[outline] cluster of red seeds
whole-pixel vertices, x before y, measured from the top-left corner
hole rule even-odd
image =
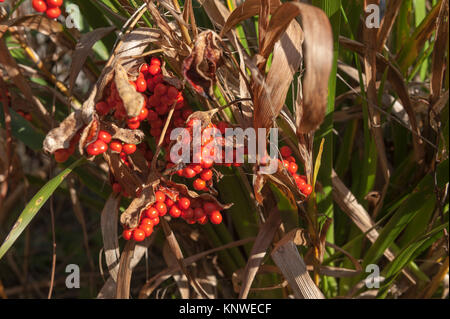
[[[170,109],[173,104],[176,103],[172,119],[169,124],[167,133],[163,142],[162,146],[168,146],[170,143],[170,133],[174,128],[183,127],[186,120],[192,112],[192,109],[186,105],[184,98],[181,92],[173,86],[164,83],[160,68],[161,64],[160,60],[152,57],[150,65],[144,64],[141,66],[139,76],[135,83],[137,91],[142,92],[148,92],[149,96],[147,101],[148,111],[147,118],[151,128],[149,133],[158,141],[160,137]],[[133,125],[134,119],[129,119],[129,125]]]
[[[161,71],[161,61],[154,57],[151,61],[150,65],[145,63],[141,65],[139,74],[136,80],[129,83],[135,87],[136,91],[142,93],[144,100],[142,108],[139,115],[132,118],[128,118],[122,101],[118,93],[114,81],[110,86],[108,95],[106,99],[97,103],[96,108],[97,113],[101,116],[105,116],[114,110],[113,116],[116,120],[125,122],[129,129],[136,129],[140,128],[143,121],[147,120],[150,126],[150,134],[158,141],[162,133],[162,129],[167,117],[170,107],[176,102],[175,109],[172,120],[169,125],[167,134],[163,142],[163,146],[168,146],[170,142],[170,133],[173,128],[184,126],[184,123],[192,112],[192,109],[186,105],[182,93],[172,86],[164,83]],[[108,146],[114,151],[121,153],[121,157],[126,163],[126,155],[132,154],[136,149],[136,145],[128,144],[120,145],[120,142],[114,141]],[[147,160],[151,160],[151,157],[145,143],[141,143],[146,155]],[[91,153],[87,149],[88,155],[99,155]]]
[[[217,125],[212,123],[208,124],[201,132],[201,145],[200,152],[192,155],[192,162],[183,168],[176,171],[176,175],[189,179],[197,178],[193,182],[193,186],[195,190],[200,191],[205,190],[212,185],[213,172],[212,167],[215,165],[222,165],[228,167],[233,166],[238,167],[243,164],[236,162],[236,148],[233,149],[233,163],[225,163],[225,149],[224,151],[225,141],[224,136],[226,128],[230,127],[224,122],[219,122]],[[192,141],[194,118],[188,122],[186,127],[190,133]],[[216,149],[210,145],[216,145],[222,148],[221,158],[219,162],[217,154],[215,153]],[[217,129],[223,136],[216,136],[212,130]],[[175,164],[169,162],[168,166],[169,168]],[[246,153],[245,148],[243,153]]]
[[[312,191],[312,186],[306,183],[306,176],[297,174],[298,166],[295,159],[292,155],[292,150],[288,146],[284,146],[280,148],[280,152],[283,158],[283,161],[280,161],[286,170],[291,174],[299,189],[304,195],[309,196]]]
[[[197,223],[203,225],[209,221],[214,224],[220,224],[222,220],[221,208],[213,202],[207,201],[200,198],[195,199],[181,196],[177,193],[167,188],[160,186],[158,191],[155,192],[155,203],[146,208],[143,213],[138,227],[131,229],[125,229],[123,232],[123,237],[126,241],[132,239],[136,241],[141,241],[152,234],[154,227],[159,224],[160,218],[164,216],[168,213],[172,218],[183,218],[187,223],[192,224]]]
[[[63,0],[32,0],[32,5],[35,11],[40,12],[45,12],[47,16],[51,19],[55,19],[59,17],[61,14],[61,10],[60,8],[63,4]]]
[[[126,156],[134,153],[137,148],[135,144],[129,144],[123,143],[118,140],[113,140],[111,134],[101,129],[98,134],[97,140],[87,146],[86,151],[89,155],[94,156],[99,155],[105,152],[110,148],[114,152],[120,153],[121,159],[126,159]]]

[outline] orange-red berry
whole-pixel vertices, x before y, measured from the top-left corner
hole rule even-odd
[[[298,168],[297,164],[295,162],[291,162],[290,161],[288,170],[291,174],[295,174],[297,172]]]
[[[135,82],[136,86],[136,90],[139,92],[145,92],[147,89],[147,84],[145,78],[141,77],[139,77]]]
[[[107,132],[103,130],[100,130],[98,135],[98,139],[99,139],[108,144],[109,143],[111,142],[111,134],[110,134]]]
[[[176,205],[173,205],[170,210],[169,213],[172,217],[176,218],[180,217],[180,216],[182,212]]]
[[[211,222],[212,223],[217,225],[221,223],[223,218],[220,212],[218,211],[214,211],[210,214],[209,218]]]
[[[207,169],[203,171],[200,176],[204,181],[208,181],[211,180],[213,175],[212,170],[208,169]]]
[[[133,231],[129,229],[125,229],[122,234],[123,238],[126,240],[130,240],[132,236],[133,232]]]
[[[59,7],[51,7],[46,10],[46,14],[48,18],[52,19],[56,19],[57,18],[61,15],[61,11]]]
[[[206,182],[202,179],[199,178],[197,179],[193,182],[193,185],[194,189],[198,191],[203,190],[206,188]]]
[[[135,152],[137,148],[135,144],[124,144],[123,147],[123,152],[124,152],[129,155],[134,153]]]
[[[178,205],[182,210],[186,210],[190,207],[190,203],[191,204],[189,199],[185,197],[183,197],[178,200]]]
[[[118,153],[122,152],[122,144],[121,142],[117,140],[114,140],[110,142],[109,146],[111,150]]]
[[[153,231],[153,224],[141,224],[139,227],[139,229],[143,230],[145,234],[145,237],[147,237],[151,235]]]
[[[47,10],[47,5],[45,1],[41,0],[33,0],[32,3],[32,5],[35,11],[39,12],[43,12]]]
[[[165,202],[166,196],[163,192],[159,191],[157,191],[156,193],[155,191],[155,196],[156,202]]]
[[[51,7],[61,7],[63,4],[63,0],[46,0],[48,6]]]
[[[138,228],[134,230],[132,236],[135,241],[139,242],[144,240],[146,236],[145,231],[139,228]]]
[[[151,206],[153,207],[148,208],[145,212],[145,216],[146,216],[151,219],[154,219],[158,217],[159,216],[159,212],[157,211],[155,207]]]
[[[155,207],[159,214],[159,216],[163,216],[166,215],[167,211],[167,207],[164,202],[157,202],[155,205]]]

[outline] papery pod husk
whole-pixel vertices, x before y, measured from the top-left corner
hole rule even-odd
[[[155,174],[151,174],[148,180],[152,181],[151,182],[142,187],[126,210],[121,214],[120,219],[121,224],[125,227],[131,229],[137,227],[139,223],[142,214],[145,209],[149,206],[155,203],[155,193],[160,180]]]

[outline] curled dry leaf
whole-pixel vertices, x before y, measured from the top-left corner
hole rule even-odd
[[[265,57],[270,52],[272,45],[280,36],[288,26],[285,20],[291,21],[300,14],[304,38],[305,63],[305,76],[302,82],[303,103],[302,116],[296,118],[297,132],[304,134],[316,130],[322,122],[325,115],[328,93],[328,82],[332,67],[333,51],[333,40],[331,24],[326,14],[319,8],[298,2],[287,2],[282,5],[274,14],[270,22],[269,29],[264,40],[264,45],[261,51]],[[287,61],[292,64],[295,53],[292,56],[286,55]],[[291,36],[295,35],[291,32]]]
[[[143,181],[136,174],[133,170],[123,163],[118,153],[112,153],[109,149],[107,152],[103,153],[103,155],[110,169],[111,174],[113,175],[115,180],[120,184],[125,191],[127,193],[134,198],[138,196],[142,189]]]
[[[183,61],[183,77],[191,84],[195,91],[205,97],[211,97],[213,94],[213,86],[216,82],[216,73],[217,69],[223,62],[223,51],[221,47],[221,40],[219,36],[211,30],[201,32],[195,41],[192,53]]]
[[[287,2],[282,4],[278,1],[270,1],[270,7],[271,19],[260,48],[260,54],[255,57],[258,64],[263,64],[273,50],[273,62],[265,80],[256,78],[254,90],[255,102],[255,116],[254,123],[255,127],[270,127],[282,108],[294,75],[299,69],[302,58],[302,44],[305,43],[305,65],[306,71],[303,83],[303,109],[301,113],[302,117],[297,117],[297,129],[299,133],[307,133],[316,129],[321,123],[325,114],[327,100],[328,80],[332,65],[333,47],[332,30],[327,15],[319,8],[298,2]],[[256,0],[252,1],[247,0],[240,6],[235,9],[228,18],[221,32],[221,37],[240,22],[253,16],[259,14],[261,2]],[[294,19],[298,14],[301,18],[302,29]]]
[[[262,194],[262,190],[264,186],[266,181],[264,175],[260,174],[256,174],[254,175],[253,184],[253,188],[255,196],[255,198],[258,204],[262,206],[263,204],[264,197]]]
[[[301,47],[303,40],[303,34],[301,29],[297,22],[293,21],[289,26],[286,33],[282,35],[280,40],[274,47],[272,64],[265,79],[254,81],[253,85],[254,105],[254,126],[268,128],[272,127],[274,121],[279,114],[283,106],[294,75],[300,67],[302,59],[302,54]]]
[[[261,4],[261,0],[247,0],[235,9],[228,17],[221,31],[220,36],[222,37],[226,34],[235,26],[241,22],[254,16],[259,14]],[[280,0],[271,0],[269,5],[271,15],[281,4]]]
[[[283,165],[278,162],[278,167],[277,172],[271,175],[267,174],[256,174],[253,183],[253,187],[255,195],[255,199],[257,200],[258,204],[263,205],[264,196],[262,195],[262,191],[264,186],[267,181],[270,181],[276,185],[279,189],[286,197],[289,201],[292,207],[296,207],[298,202],[303,202],[306,197],[299,189],[295,184],[292,178],[287,172]]]
[[[114,77],[115,64],[119,63],[128,71],[141,62],[143,62],[143,59],[126,59],[129,57],[133,57],[141,55],[145,50],[149,44],[157,42],[161,40],[161,31],[153,28],[138,28],[124,35],[122,39],[122,45],[115,50],[111,64],[105,67],[100,75],[96,85],[97,90],[94,96],[92,103],[101,99],[104,93],[104,90]]]
[[[116,85],[117,91],[123,102],[126,111],[129,118],[138,116],[141,110],[144,103],[144,98],[142,94],[136,91],[136,89],[131,85],[129,81],[127,72],[121,64],[117,64],[115,67],[115,73],[114,82]]]
[[[134,152],[134,153],[128,156],[129,161],[134,171],[135,171],[144,179],[148,176],[149,170],[148,162],[147,161],[142,151],[138,149]]]
[[[94,113],[91,122],[86,125],[81,134],[80,143],[79,141],[78,147],[80,154],[84,155],[85,153],[84,151],[87,146],[97,140],[98,134],[100,130],[100,123],[97,115]]]
[[[212,117],[219,111],[219,108],[218,108],[207,111],[197,111],[193,113],[187,118],[186,123],[192,120],[200,120],[202,125],[202,128],[204,128],[209,125],[212,121]]]
[[[134,196],[136,197],[131,203],[127,209],[121,214],[120,219],[121,224],[129,228],[133,228],[137,227],[143,210],[147,207],[155,202],[155,190],[161,181],[155,177],[152,182],[144,186],[140,192],[139,191],[139,196]]]
[[[84,122],[81,116],[81,112],[75,111],[68,116],[58,127],[51,130],[47,135],[43,143],[43,150],[48,153],[53,154],[56,150],[61,149],[66,149],[70,147],[70,142],[77,132],[84,126]]]
[[[105,130],[112,135],[112,139],[116,139],[129,144],[137,144],[141,143],[144,139],[145,135],[141,130],[134,130],[123,128],[118,127],[117,125],[111,122],[105,122],[101,121],[101,128]]]

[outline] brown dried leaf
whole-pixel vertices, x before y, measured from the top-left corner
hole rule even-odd
[[[118,127],[117,125],[111,122],[103,122],[102,120],[101,124],[101,128],[107,131],[107,132],[111,134],[112,138],[112,139],[116,139],[129,144],[139,144],[144,140],[145,134],[140,130],[132,130]]]
[[[141,150],[137,149],[134,153],[128,156],[129,161],[134,171],[138,173],[140,177],[144,180],[148,176],[149,170],[149,166],[144,154]]]
[[[119,153],[114,153],[109,150],[103,154],[104,158],[108,164],[111,173],[115,179],[131,197],[135,198],[142,188],[143,183],[141,179],[127,166],[123,162],[120,158]]]
[[[263,47],[263,44],[266,39],[266,33],[269,26],[270,4],[270,0],[262,0],[261,3],[259,10],[258,26],[259,44],[259,48]]]
[[[289,26],[286,33],[282,35],[280,40],[274,47],[272,64],[265,79],[260,80],[253,78],[254,114],[254,127],[270,128],[284,105],[287,93],[293,80],[293,76],[299,69],[303,58],[301,50],[301,46],[303,42],[303,33],[297,22],[293,21]]]
[[[216,73],[217,69],[223,62],[223,50],[221,47],[221,38],[214,32],[209,30],[200,33],[195,41],[194,47],[192,52],[183,62],[183,75],[187,82],[191,84],[195,91],[205,97],[211,97],[213,94],[213,86],[216,82]]]
[[[120,255],[119,249],[118,234],[117,224],[118,220],[118,212],[120,200],[120,197],[118,197],[113,194],[107,200],[101,214],[101,229],[103,241],[103,244],[106,262],[109,272],[114,281],[117,281],[117,277],[119,265]]]
[[[101,99],[103,95],[105,87],[110,83],[114,75],[115,65],[119,63],[128,71],[143,61],[143,59],[129,59],[127,58],[141,55],[145,50],[149,44],[157,42],[161,40],[161,31],[153,28],[138,28],[126,34],[122,37],[122,45],[116,49],[114,53],[112,63],[103,69],[95,87],[97,90],[92,101],[92,103]]]
[[[127,112],[128,117],[134,117],[138,116],[142,108],[144,102],[144,98],[142,94],[136,91],[136,89],[131,85],[129,81],[127,72],[121,64],[117,64],[115,68],[115,75],[114,79],[118,93],[122,100],[124,105],[124,107]]]
[[[280,93],[276,95],[272,94],[272,102],[275,109],[273,115],[277,116],[283,104],[294,73],[298,70],[299,64],[297,60],[302,51],[297,43],[302,43],[301,33],[297,30],[296,16],[301,17],[304,38],[305,64],[305,76],[302,83],[303,101],[302,117],[297,119],[297,131],[304,134],[316,130],[323,120],[327,104],[328,88],[328,80],[331,72],[333,55],[333,39],[331,25],[327,16],[322,10],[316,7],[298,2],[288,2],[281,5],[274,13],[271,19],[267,33],[260,51],[261,55],[266,59],[282,34],[287,34],[293,43],[282,43],[283,51],[274,52],[274,61],[277,54],[284,54],[289,66],[296,66],[287,72],[283,72],[286,66],[274,69],[282,76],[278,78],[288,77],[290,82],[282,81],[288,88],[279,88]],[[272,87],[269,73],[267,80],[267,86]]]
[[[70,68],[69,83],[69,92],[72,92],[73,87],[76,79],[84,64],[87,58],[92,51],[92,48],[96,42],[114,30],[116,30],[114,26],[109,27],[99,28],[87,33],[83,34],[77,43],[74,51],[72,57],[72,63]]]
[[[253,186],[255,197],[256,200],[259,205],[263,205],[264,197],[261,193],[266,181],[265,176],[264,178],[265,175],[260,174],[256,174],[253,182]]]
[[[218,0],[198,0],[198,1],[205,11],[210,19],[212,23],[220,27],[224,26],[225,23],[230,14],[229,10],[227,8],[223,3]]]
[[[49,132],[44,140],[43,145],[43,150],[48,153],[53,154],[56,150],[61,149],[65,149],[69,148],[70,142],[75,135],[84,125],[84,123],[81,116],[81,112],[75,111],[68,116],[59,126],[53,129]]]
[[[70,49],[76,48],[74,42],[70,41],[64,32],[68,32],[72,33],[72,36],[77,39],[79,36],[79,32],[75,29],[65,30],[62,24],[53,19],[48,18],[44,15],[28,15],[26,16],[22,16],[15,19],[11,19],[0,25],[0,38],[2,38],[5,32],[9,30],[14,31],[20,27],[24,27],[28,29],[35,30],[47,36],[57,45],[66,47]]]
[[[307,270],[307,267],[303,259],[300,255],[295,243],[292,239],[290,234],[288,234],[280,240],[276,245],[271,254],[271,256],[276,265],[278,266],[291,287],[296,298],[303,299],[325,299],[324,295],[314,283]]]
[[[133,256],[136,242],[131,240],[126,243],[124,250],[121,255],[118,274],[117,278],[116,297],[118,299],[129,299],[130,293],[130,287],[132,271],[131,262]]]
[[[395,22],[403,0],[393,0],[388,2],[387,3],[387,7],[385,11],[386,13],[383,18],[381,24],[380,28],[378,29],[377,40],[377,52],[382,50],[387,39]]]
[[[217,108],[215,109],[214,109],[206,111],[198,111],[194,112],[187,118],[186,123],[187,123],[191,120],[200,120],[201,122],[201,127],[204,128],[210,124],[212,120],[212,117],[220,110]]]
[[[85,148],[90,144],[97,140],[98,134],[100,130],[100,123],[98,119],[98,116],[94,113],[91,122],[86,125],[81,134],[81,136],[80,141],[78,145],[79,151],[81,155],[85,155]]]
[[[281,224],[281,218],[280,213],[277,209],[273,209],[270,213],[268,218],[264,224],[259,231],[252,249],[244,271],[243,279],[239,296],[240,299],[246,299],[250,290],[253,281],[266,254],[268,249],[272,242],[275,235]]]
[[[120,219],[121,224],[126,226],[129,228],[133,228],[137,227],[139,222],[142,211],[147,207],[155,202],[155,192],[156,186],[160,183],[159,179],[155,179],[153,182],[147,185],[140,191],[139,196],[134,196],[136,197],[131,203],[129,207],[121,214]]]
[[[259,9],[261,5],[261,0],[247,0],[233,10],[227,19],[221,31],[220,36],[222,37],[226,34],[235,26],[241,22],[254,16],[259,14]],[[270,0],[270,13],[272,14],[282,3],[278,0]]]

